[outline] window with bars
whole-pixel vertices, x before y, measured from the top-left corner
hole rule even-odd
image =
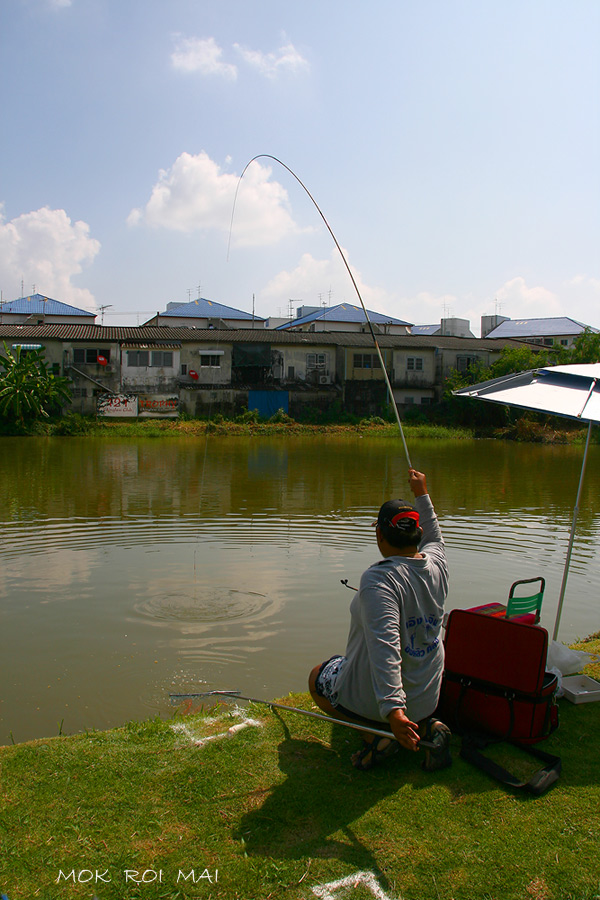
[[[221,359],[220,355],[206,354],[200,354],[200,367],[220,367],[220,363]]]
[[[381,364],[377,354],[355,354],[353,356],[353,367],[356,368],[368,369],[381,368]]]
[[[417,357],[407,357],[407,371],[423,371],[423,358]]]
[[[158,367],[171,368],[173,365],[173,351],[152,351],[151,356],[151,361],[150,365],[153,367]]]
[[[73,360],[74,364],[97,364],[99,356],[104,358],[108,362],[110,362],[110,349],[96,348],[73,348]]]
[[[465,372],[469,370],[475,361],[473,357],[462,356],[458,356],[456,362],[456,367],[457,371],[461,372]]]
[[[325,369],[327,366],[327,354],[323,353],[308,353],[306,356],[306,366],[307,370],[316,369]]]
[[[148,350],[127,350],[127,367],[148,367],[150,354]]]

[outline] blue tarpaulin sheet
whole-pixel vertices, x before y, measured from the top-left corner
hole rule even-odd
[[[265,391],[249,390],[248,405],[249,410],[257,409],[261,417],[269,418],[273,415],[281,408],[287,414],[289,409],[289,392],[285,391]]]

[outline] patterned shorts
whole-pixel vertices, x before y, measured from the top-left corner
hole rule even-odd
[[[336,689],[336,683],[339,672],[346,658],[342,656],[335,656],[321,664],[320,669],[315,684],[316,692],[330,702],[333,707],[338,706],[338,697]]]

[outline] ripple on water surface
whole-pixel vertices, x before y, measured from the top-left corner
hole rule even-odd
[[[258,619],[272,612],[275,605],[273,601],[261,593],[214,586],[197,586],[192,594],[181,591],[149,598],[141,598],[135,605],[136,611],[150,618],[189,622],[208,623],[230,621],[248,621]]]

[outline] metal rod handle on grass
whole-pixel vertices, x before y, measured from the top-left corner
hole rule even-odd
[[[239,691],[226,691],[218,690],[199,693],[174,693],[169,695],[171,700],[196,699],[211,696],[219,696],[242,700],[286,711],[293,712],[306,716],[322,720],[334,725],[339,725],[390,739],[395,739],[393,734],[389,731],[373,728],[367,725],[360,725],[334,718],[330,716],[279,703],[241,695]],[[436,745],[431,742],[420,740],[419,747],[434,749]]]

